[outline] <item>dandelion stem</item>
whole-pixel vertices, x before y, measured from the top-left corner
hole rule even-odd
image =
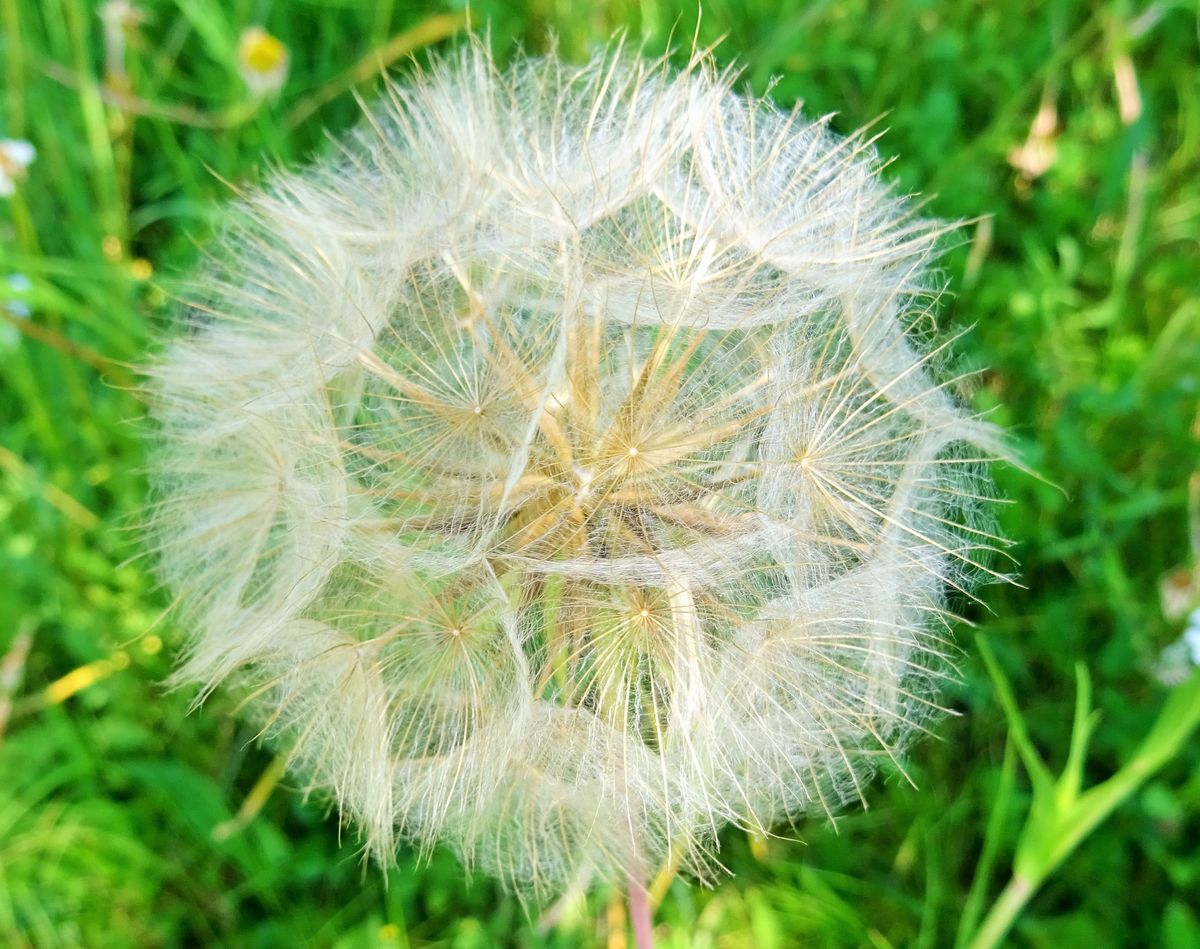
[[[1007,885],[989,913],[984,925],[977,934],[971,944],[971,949],[991,949],[999,944],[1008,932],[1017,917],[1037,888],[1023,877],[1014,876]]]
[[[639,949],[653,949],[652,916],[646,888],[640,880],[630,876],[628,886],[628,902],[635,947]]]

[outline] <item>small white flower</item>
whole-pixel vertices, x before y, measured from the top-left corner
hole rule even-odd
[[[259,26],[247,28],[242,34],[237,48],[237,56],[239,71],[251,94],[257,98],[265,98],[276,94],[282,87],[287,78],[289,63],[289,51],[285,44]]]
[[[15,193],[17,183],[26,177],[28,168],[36,158],[36,150],[30,142],[22,140],[4,139],[0,141],[0,196],[8,197]]]
[[[1168,621],[1176,621],[1182,619],[1196,603],[1200,601],[1200,566],[1194,565],[1189,567],[1179,567],[1169,571],[1162,576],[1159,582],[1160,604],[1163,615]]]
[[[8,316],[18,319],[28,319],[31,314],[30,308],[25,299],[32,286],[31,281],[24,274],[14,273],[7,277],[7,291],[0,306]],[[9,349],[17,344],[21,335],[17,328],[8,320],[0,319],[0,348]]]
[[[1200,606],[1190,613],[1188,622],[1183,635],[1183,640],[1187,646],[1192,664],[1200,667]]]
[[[1196,668],[1200,667],[1200,607],[1196,607],[1190,612],[1184,631],[1179,637],[1160,652],[1152,671],[1156,679],[1168,687],[1174,687],[1187,680]]]
[[[4,305],[8,312],[21,318],[28,318],[31,314],[30,308],[24,299],[32,288],[32,284],[28,277],[19,273],[9,274],[7,281],[8,287],[11,297]]]

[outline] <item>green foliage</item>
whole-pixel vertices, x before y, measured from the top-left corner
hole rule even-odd
[[[661,946],[940,946],[953,944],[961,917],[984,920],[1014,862],[1046,877],[1009,934],[1013,945],[1196,945],[1200,933],[1200,752],[1181,740],[1142,771],[1168,693],[1150,674],[1159,652],[1181,632],[1159,615],[1158,577],[1188,557],[1187,483],[1199,459],[1190,433],[1200,388],[1200,305],[1194,292],[1200,221],[1200,106],[1195,5],[1070,2],[957,4],[714,0],[689,13],[657,1],[486,3],[470,5],[501,58],[518,43],[581,57],[620,27],[651,52],[717,42],[718,60],[739,63],[751,88],[816,113],[834,110],[842,133],[878,118],[900,187],[929,194],[932,214],[972,220],[947,258],[943,328],[973,327],[958,346],[966,367],[983,367],[974,404],[1009,429],[1039,478],[1001,467],[1001,528],[1013,541],[1022,587],[993,586],[961,609],[990,637],[998,673],[990,677],[970,632],[961,631],[961,681],[946,699],[962,716],[942,721],[908,764],[917,790],[895,775],[872,790],[870,809],[841,816],[836,832],[816,818],[763,845],[727,833],[722,857],[735,876],[709,891],[675,880],[657,912]],[[125,74],[105,64],[103,25],[91,0],[1,0],[0,138],[32,140],[39,156],[0,210],[0,578],[0,657],[25,633],[33,637],[0,744],[0,944],[20,946],[600,946],[609,932],[603,898],[568,907],[545,935],[521,906],[441,853],[422,865],[408,854],[384,881],[318,801],[258,780],[273,764],[221,694],[189,714],[190,697],[164,690],[174,635],[135,530],[146,504],[134,366],[167,319],[176,279],[193,265],[230,192],[256,182],[271,164],[301,162],[356,120],[353,88],[369,98],[379,57],[402,72],[465,17],[461,7],[364,0],[308,2],[145,0],[143,22],[126,30]],[[290,75],[278,99],[251,101],[236,68],[238,36],[259,22],[290,50]],[[1056,823],[1134,767],[1139,778],[1064,846]],[[1041,106],[1054,106],[1052,159],[1040,176],[1014,168]],[[1075,668],[1089,669],[1092,699],[1076,717]],[[1019,779],[1008,731],[1012,741],[1034,782]],[[1033,761],[1068,763],[1055,778]],[[29,291],[7,283],[9,273],[28,277]]]
[[[985,638],[978,638],[979,646],[1009,723],[1010,737],[1029,775],[1032,786],[1032,799],[1026,821],[1018,838],[1013,861],[1013,875],[985,919],[976,928],[977,914],[974,904],[963,917],[959,929],[960,938],[971,937],[971,949],[985,949],[999,944],[1028,900],[1080,843],[1151,775],[1174,758],[1200,724],[1200,673],[1195,673],[1173,691],[1147,735],[1117,772],[1097,785],[1083,789],[1086,751],[1100,719],[1091,709],[1091,680],[1084,662],[1076,665],[1077,693],[1070,748],[1062,775],[1056,781],[1030,740],[1027,725],[1016,704],[1009,686]],[[1006,802],[1011,792],[1012,769],[1006,766],[997,798]],[[1003,814],[1004,806],[995,806],[994,815]]]

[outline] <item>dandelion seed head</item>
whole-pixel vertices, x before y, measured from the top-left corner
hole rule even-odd
[[[582,66],[529,57],[502,71],[474,44],[405,84],[393,86],[333,159],[275,181],[237,206],[193,292],[185,326],[151,367],[150,396],[158,426],[152,535],[189,639],[177,681],[238,685],[268,735],[293,747],[292,771],[331,796],[385,862],[401,837],[423,850],[448,843],[466,863],[536,896],[652,871],[669,855],[702,874],[714,864],[717,831],[729,822],[758,832],[859,799],[880,761],[893,761],[936,710],[936,685],[951,667],[946,594],[987,572],[981,556],[998,542],[977,520],[986,487],[979,460],[997,452],[998,439],[939,383],[942,352],[915,332],[933,302],[927,270],[942,228],[921,219],[884,181],[869,141],[732,91],[733,78],[699,55],[681,72],[613,49]]]
[[[27,177],[29,167],[36,158],[36,149],[29,141],[0,138],[0,197],[9,197],[15,194],[17,185]]]

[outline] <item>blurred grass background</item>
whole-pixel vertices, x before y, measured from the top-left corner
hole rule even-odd
[[[164,692],[174,637],[133,530],[145,502],[134,366],[171,312],[172,283],[195,261],[231,190],[321,151],[360,114],[351,89],[371,97],[383,62],[399,74],[449,41],[467,18],[463,6],[368,0],[150,0],[126,4],[65,0],[0,0],[0,138],[30,140],[39,152],[13,197],[0,201],[0,657],[0,946],[624,946],[620,907],[598,894],[543,935],[515,901],[482,878],[469,883],[447,853],[422,866],[405,852],[387,879],[362,861],[323,804],[294,794],[223,695],[188,715],[189,696]],[[747,87],[825,114],[845,133],[883,116],[881,148],[900,187],[929,195],[931,214],[972,220],[947,258],[943,328],[974,327],[958,346],[966,364],[985,368],[974,403],[1011,431],[1044,482],[1000,466],[1002,530],[1014,541],[1023,587],[989,587],[966,611],[993,645],[1035,745],[1056,772],[1068,756],[1076,661],[1089,666],[1101,717],[1084,773],[1094,783],[1126,763],[1168,694],[1152,670],[1183,627],[1160,613],[1158,581],[1170,568],[1189,565],[1188,480],[1200,463],[1192,430],[1200,384],[1200,12],[1194,2],[986,2],[713,0],[690,10],[653,0],[574,4],[559,0],[481,1],[469,10],[501,58],[520,45],[583,58],[619,28],[652,52],[719,40],[717,59],[740,64]],[[709,891],[675,880],[656,915],[660,945],[673,947],[952,946],[988,839],[992,873],[976,887],[986,906],[1005,883],[1029,794],[1023,776],[1003,811],[993,808],[997,790],[1011,786],[1004,715],[969,626],[960,629],[962,679],[947,698],[956,710],[910,757],[916,790],[895,775],[875,782],[869,810],[801,823],[792,842],[725,834],[722,856],[734,876]],[[1200,946],[1200,752],[1193,743],[1102,824],[1029,904],[1009,939],[1017,947]],[[290,68],[279,96],[253,101],[237,68],[238,37],[259,24],[286,46]]]

